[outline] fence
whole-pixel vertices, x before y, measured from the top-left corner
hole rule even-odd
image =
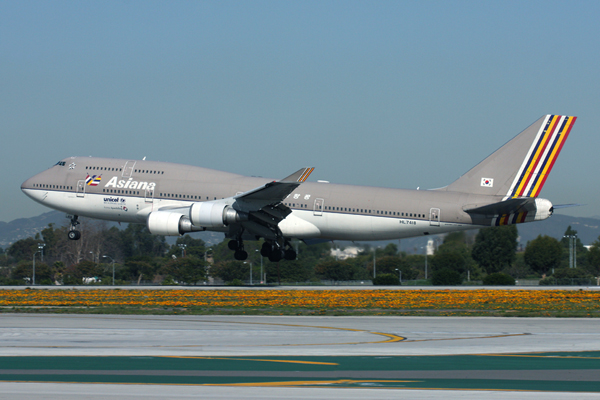
[[[540,281],[539,285],[562,286],[598,286],[598,279],[576,278],[557,278],[549,277]]]

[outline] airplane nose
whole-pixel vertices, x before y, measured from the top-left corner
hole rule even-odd
[[[24,191],[24,190],[32,187],[31,180],[32,182],[32,178],[28,179],[21,184],[21,190]]]
[[[30,188],[31,190],[33,187],[33,181],[32,183],[33,178],[29,178],[31,179],[28,179],[21,184],[21,189],[24,194],[31,198],[32,198],[31,192]]]
[[[21,188],[22,192],[32,199],[36,200],[35,195],[36,193],[40,193],[39,187],[35,185],[41,181],[40,177],[40,173],[26,180],[21,184]]]
[[[26,195],[33,200],[42,204],[44,204],[48,192],[44,190],[40,190],[39,185],[40,179],[39,175],[37,175],[28,179],[22,183],[21,188],[22,192]],[[34,186],[34,184],[38,184],[38,187]]]

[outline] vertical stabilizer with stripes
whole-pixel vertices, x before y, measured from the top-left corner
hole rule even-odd
[[[537,121],[484,160],[446,188],[447,191],[454,191],[486,195],[504,196],[504,199],[528,197],[533,198],[538,196],[577,117],[554,115],[546,115]]]
[[[530,197],[537,197],[539,194],[564,144],[575,121],[576,117],[551,115],[547,115],[528,153],[507,194],[507,198]]]

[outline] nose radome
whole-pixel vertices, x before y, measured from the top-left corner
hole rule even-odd
[[[21,184],[21,190],[27,189],[32,187],[32,182],[33,178],[29,178]]]
[[[26,194],[29,196],[30,190],[28,189],[36,189],[38,188],[34,186],[34,184],[42,182],[44,177],[40,176],[41,175],[45,173],[44,172],[37,174],[24,181],[21,185],[21,190]]]

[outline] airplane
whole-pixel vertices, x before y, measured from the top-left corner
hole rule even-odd
[[[77,229],[79,216],[114,221],[146,224],[151,234],[179,236],[189,232],[206,231],[223,232],[236,259],[247,260],[248,254],[244,249],[244,240],[264,240],[260,253],[271,261],[294,260],[297,254],[289,242],[294,238],[308,243],[338,240],[359,241],[389,240],[543,220],[551,216],[554,210],[551,202],[538,196],[576,120],[573,116],[545,115],[448,186],[429,190],[411,190],[335,184],[324,181],[306,182],[314,168],[303,168],[280,180],[251,177],[194,166],[155,161],[85,157],[68,157],[24,182],[20,188],[28,197],[45,206],[67,213],[70,220],[69,239],[77,240],[82,236]]]

